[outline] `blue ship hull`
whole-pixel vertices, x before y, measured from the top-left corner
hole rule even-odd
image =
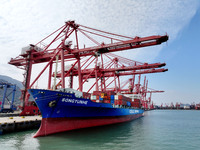
[[[47,90],[35,89],[30,89],[29,92],[34,98],[36,103],[40,110],[42,115],[42,122],[41,126],[39,130],[34,137],[42,136],[55,133],[60,132],[76,129],[103,125],[123,122],[132,120],[141,117],[144,111],[142,109],[124,108],[117,108],[113,105],[108,103],[98,103],[94,102],[89,99],[81,98],[76,97],[75,94],[63,92]]]

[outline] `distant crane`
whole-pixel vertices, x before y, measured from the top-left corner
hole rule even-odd
[[[17,85],[4,82],[1,82],[0,85],[0,89],[3,89],[3,94],[2,101],[0,101],[0,113],[3,113],[14,112],[15,109],[16,111],[16,107],[14,106],[15,94],[16,90],[16,86]],[[9,106],[10,107],[5,107],[5,102],[8,102]],[[10,101],[9,97],[12,93],[12,97]],[[8,93],[8,88],[11,88],[11,91],[9,92]]]
[[[146,92],[151,94],[150,95],[148,99],[149,100],[145,102],[147,103],[151,106],[147,106],[147,109],[154,109],[153,101],[151,100],[152,96],[152,93],[161,93],[165,91],[150,89],[152,88],[147,88],[150,90]]]

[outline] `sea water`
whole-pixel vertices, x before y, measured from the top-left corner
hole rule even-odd
[[[130,122],[111,125],[101,127],[97,127],[72,131],[66,132],[50,135],[45,137],[33,138],[33,136],[36,130],[32,130],[21,132],[17,132],[0,136],[0,150],[200,150],[200,111],[190,110],[154,110],[152,111],[146,111],[145,116],[136,120]]]

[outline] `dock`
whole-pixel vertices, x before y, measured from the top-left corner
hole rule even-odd
[[[15,117],[0,117],[0,135],[7,133],[19,131],[29,130],[32,129],[38,129],[40,125],[42,117],[40,116],[17,116]]]

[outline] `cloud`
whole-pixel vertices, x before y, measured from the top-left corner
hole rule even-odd
[[[152,1],[146,0],[122,0],[114,1],[104,0],[100,1],[96,0],[91,1],[87,0],[83,1],[79,0],[57,1],[51,0],[47,1],[43,0],[37,0],[33,1],[27,0],[12,0],[10,1],[0,1],[0,54],[1,52],[0,61],[2,66],[8,62],[11,57],[15,57],[19,55],[22,47],[26,46],[31,43],[35,43],[56,29],[64,24],[64,22],[71,19],[76,20],[77,23],[96,28],[107,31],[129,36],[148,36],[168,33],[170,36],[170,43],[176,38],[178,34],[190,21],[198,9],[200,1],[196,0],[191,1],[185,0],[156,0]],[[152,61],[159,53],[164,45],[151,47],[135,50],[131,50],[126,52],[122,52],[120,55],[133,59],[141,61]],[[4,72],[0,72],[0,74],[8,75],[12,76],[12,72],[9,71],[10,67],[6,65],[6,68],[4,65]],[[21,71],[16,70],[16,72],[21,73]]]

